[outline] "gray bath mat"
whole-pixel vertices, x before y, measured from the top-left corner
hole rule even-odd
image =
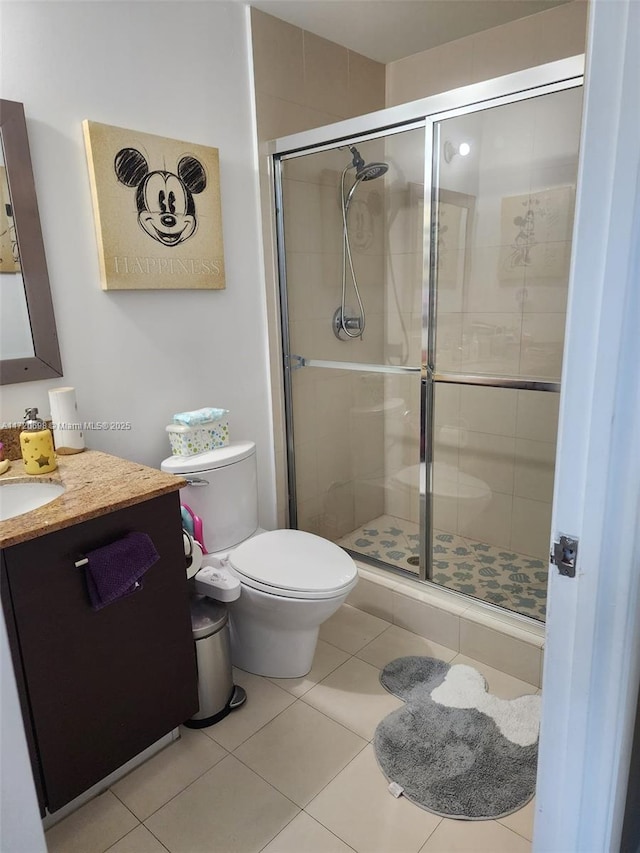
[[[411,656],[396,659],[385,666],[379,679],[387,690],[405,701],[406,705],[389,714],[377,727],[374,738],[376,757],[385,776],[400,787],[404,796],[426,810],[445,817],[473,820],[498,818],[522,808],[534,795],[535,787],[540,706],[541,696],[528,695],[512,700],[504,700],[487,693],[485,680],[477,670],[465,665],[450,665],[432,658]]]

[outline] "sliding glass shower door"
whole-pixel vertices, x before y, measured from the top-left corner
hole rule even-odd
[[[415,120],[313,147],[307,144],[274,157],[281,293],[291,525],[334,540],[357,557],[540,620],[544,619],[557,420],[581,116],[581,78],[575,75],[553,84],[520,86],[511,94],[459,104],[451,92],[452,108],[425,114]]]
[[[539,619],[544,619],[558,410],[581,116],[581,88],[571,88],[433,121],[434,156],[433,283],[431,362],[433,386],[432,427],[431,578],[436,583]]]
[[[288,426],[291,521],[299,528],[322,535],[367,558],[417,573],[420,547],[420,493],[419,489],[424,229],[424,121],[420,126],[282,160],[280,164],[281,210],[281,270],[287,373],[291,401]]]

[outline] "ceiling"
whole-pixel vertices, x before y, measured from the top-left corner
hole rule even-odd
[[[562,4],[570,0],[249,0],[250,5],[274,16],[385,64],[410,55]]]

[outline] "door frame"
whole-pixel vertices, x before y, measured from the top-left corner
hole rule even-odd
[[[555,538],[562,533],[579,537],[576,578],[567,578],[552,570],[550,577],[534,844],[535,852],[619,850],[640,678],[640,339],[640,120],[638,110],[640,99],[640,5],[634,0],[593,0],[590,4],[584,110],[565,345],[552,529]]]

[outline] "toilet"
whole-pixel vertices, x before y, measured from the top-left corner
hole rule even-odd
[[[181,490],[181,501],[202,519],[205,550],[203,567],[215,566],[240,582],[240,596],[229,604],[232,663],[241,669],[258,675],[281,678],[294,678],[306,675],[311,668],[320,627],[342,604],[358,580],[357,569],[351,557],[337,545],[321,537],[298,530],[262,531],[258,525],[256,450],[254,442],[240,440],[224,447],[187,457],[172,456],[161,463],[161,470],[185,478],[189,484]]]
[[[461,517],[465,519],[467,525],[480,516],[491,502],[493,492],[487,483],[443,461],[436,461],[433,465],[433,496],[436,507],[442,515],[458,515],[458,509],[462,509]],[[391,487],[402,490],[411,495],[412,502],[416,502],[417,496],[426,491],[426,467],[424,463],[403,468],[391,478]]]

